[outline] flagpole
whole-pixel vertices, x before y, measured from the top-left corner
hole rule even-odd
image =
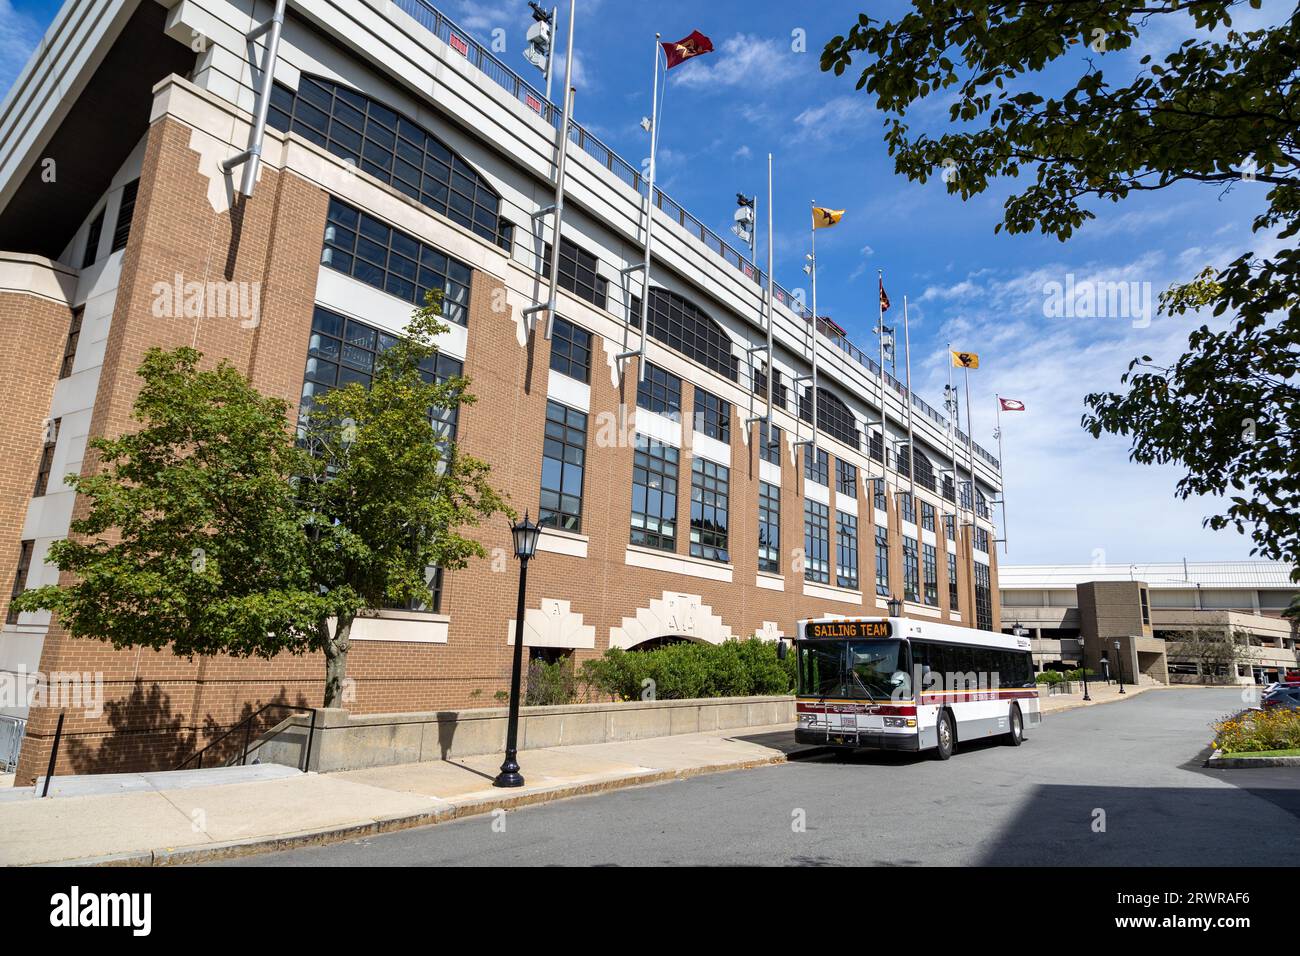
[[[883,290],[883,270],[878,269],[878,302],[879,316],[877,329],[879,354],[879,382],[881,446],[882,451],[881,470],[882,483],[887,481],[887,471],[888,449],[887,441],[885,383],[884,374],[884,354],[883,345],[884,327],[883,323],[884,305],[881,290]]]
[[[1001,501],[1003,518],[1002,525],[1002,542],[1004,546],[1004,554],[1008,554],[1006,505],[1005,501],[1006,493],[1004,475],[1002,471],[1004,461],[1002,428],[1000,420],[1001,402],[1000,395],[995,393],[996,409],[996,426],[998,438],[999,457],[999,476],[1002,481],[1001,494]]]
[[[969,373],[970,369],[967,364],[964,368],[965,391],[966,393],[968,429],[967,427],[968,459],[970,475],[971,517],[971,525],[972,529],[971,538],[973,550],[973,531],[975,527],[975,509],[976,495],[975,472],[973,445],[973,432],[971,412],[971,405],[969,383]]]
[[[811,295],[812,299],[811,342],[812,357],[811,362],[811,405],[812,427],[812,450],[815,456],[817,448],[818,407],[817,394],[818,383],[817,336],[817,263],[815,247],[816,223],[810,210],[811,266]],[[815,207],[815,201],[811,201],[811,206]]]
[[[907,404],[907,423],[908,433],[910,494],[914,513],[917,508],[915,496],[915,468],[913,418],[911,382],[910,345],[910,333],[908,321],[908,299],[905,293],[904,298],[905,361]]]
[[[649,274],[652,244],[652,231],[657,148],[659,129],[659,92],[660,34],[656,32],[654,44],[654,63],[652,87],[651,146],[647,179],[647,190],[645,211],[645,245],[642,267],[643,291],[639,321],[640,329],[638,358],[638,380],[643,382],[645,375],[645,354],[650,286]]]
[[[950,341],[947,346],[949,418],[950,445],[952,454],[952,475],[954,486],[954,549],[956,544],[957,525],[961,524],[960,481],[958,466],[957,434],[960,430],[960,403],[956,396],[952,375],[953,361]]]
[[[767,247],[767,342],[766,361],[767,365],[766,386],[766,421],[768,440],[771,441],[772,416],[773,381],[775,377],[773,324],[774,320],[773,275],[774,248],[773,231],[773,156],[769,151],[768,160]]]

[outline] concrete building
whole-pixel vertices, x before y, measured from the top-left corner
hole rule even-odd
[[[1237,562],[1180,562],[1109,566],[1075,565],[1002,567],[999,583],[1005,631],[1018,625],[1030,631],[1038,670],[1079,666],[1081,649],[1091,667],[1096,668],[1104,651],[1115,671],[1114,641],[1121,642],[1120,661],[1127,679],[1136,673],[1163,682],[1267,683],[1297,669],[1297,623],[1281,616],[1300,589],[1290,578],[1291,567],[1278,562],[1241,561]],[[1194,635],[1229,635],[1242,647],[1232,665],[1181,656],[1169,647]]]
[[[525,632],[534,654],[580,658],[668,639],[717,642],[731,636],[788,634],[799,616],[880,613],[892,594],[906,600],[905,614],[997,629],[1000,615],[990,504],[1000,493],[999,462],[861,352],[829,321],[814,322],[797,297],[776,287],[771,356],[761,309],[767,277],[704,224],[656,189],[647,345],[637,358],[645,213],[644,177],[578,123],[571,132],[560,248],[560,294],[552,337],[534,308],[544,297],[560,108],[425,0],[291,0],[279,47],[259,174],[250,198],[221,164],[250,146],[267,43],[246,38],[272,14],[267,0],[69,0],[0,112],[0,313],[7,331],[0,355],[11,403],[0,434],[0,576],[18,590],[58,580],[43,559],[79,507],[59,476],[93,469],[86,441],[129,428],[140,360],[147,347],[191,345],[238,366],[258,388],[309,410],[313,397],[341,382],[365,379],[376,352],[401,329],[426,288],[444,291],[448,325],[437,375],[466,374],[479,401],[446,424],[463,450],[489,461],[498,487],[549,525],[530,573]],[[43,614],[10,615],[0,638],[0,669],[12,679],[74,671],[104,675],[104,715],[69,714],[61,766],[79,770],[169,766],[266,701],[319,704],[324,672],[319,657],[189,660],[73,639]],[[361,621],[349,664],[356,713],[487,705],[507,685],[516,582],[506,522],[476,531],[495,559],[432,578],[429,600]],[[28,720],[18,780],[29,779],[48,757],[56,708],[10,709]],[[762,422],[769,373],[775,395],[770,436]],[[815,437],[810,379],[814,346],[818,357]],[[917,463],[907,468],[909,425]]]

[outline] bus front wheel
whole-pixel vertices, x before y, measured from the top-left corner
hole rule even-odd
[[[1019,705],[1013,703],[1011,707],[1008,721],[1009,725],[1009,730],[1006,736],[1006,743],[1012,746],[1020,746],[1024,741],[1023,719]]]
[[[937,728],[937,744],[935,752],[936,759],[945,760],[950,758],[955,750],[956,740],[955,727],[951,713],[945,710],[940,713]]]

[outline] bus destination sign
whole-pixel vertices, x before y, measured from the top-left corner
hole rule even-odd
[[[805,637],[811,639],[842,639],[887,638],[892,636],[892,625],[890,621],[865,621],[844,620],[840,621],[816,621],[807,623],[805,627]]]

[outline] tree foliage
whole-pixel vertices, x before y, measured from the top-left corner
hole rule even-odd
[[[1246,250],[1226,267],[1169,291],[1160,302],[1169,316],[1205,308],[1231,324],[1218,330],[1204,324],[1191,333],[1186,354],[1166,368],[1143,356],[1122,379],[1128,392],[1089,395],[1083,424],[1095,437],[1107,432],[1131,437],[1131,458],[1142,463],[1180,463],[1186,470],[1176,494],[1231,495],[1221,513],[1206,519],[1211,528],[1235,527],[1252,535],[1256,554],[1300,565],[1300,390],[1294,385],[1300,354],[1300,255],[1293,240],[1300,229],[1300,10],[1294,7],[1271,27],[1247,30],[1233,28],[1232,15],[1242,0],[1116,0],[1108,3],[916,0],[912,10],[897,20],[878,21],[862,13],[847,34],[833,38],[822,51],[821,68],[840,74],[862,58],[857,83],[886,115],[884,137],[899,173],[921,183],[942,169],[948,191],[965,199],[984,193],[997,178],[1030,180],[1006,198],[999,229],[1018,234],[1037,230],[1064,240],[1096,215],[1092,206],[1185,183],[1260,190],[1262,209],[1252,222],[1255,231],[1279,247],[1265,256]],[[1158,63],[1148,54],[1134,73],[1118,77],[1103,70],[1107,54],[1131,48],[1141,35],[1171,26],[1194,32]],[[934,94],[952,98],[949,131],[937,136],[910,128],[905,115],[919,101]],[[1050,93],[1044,70],[1069,76]]]

